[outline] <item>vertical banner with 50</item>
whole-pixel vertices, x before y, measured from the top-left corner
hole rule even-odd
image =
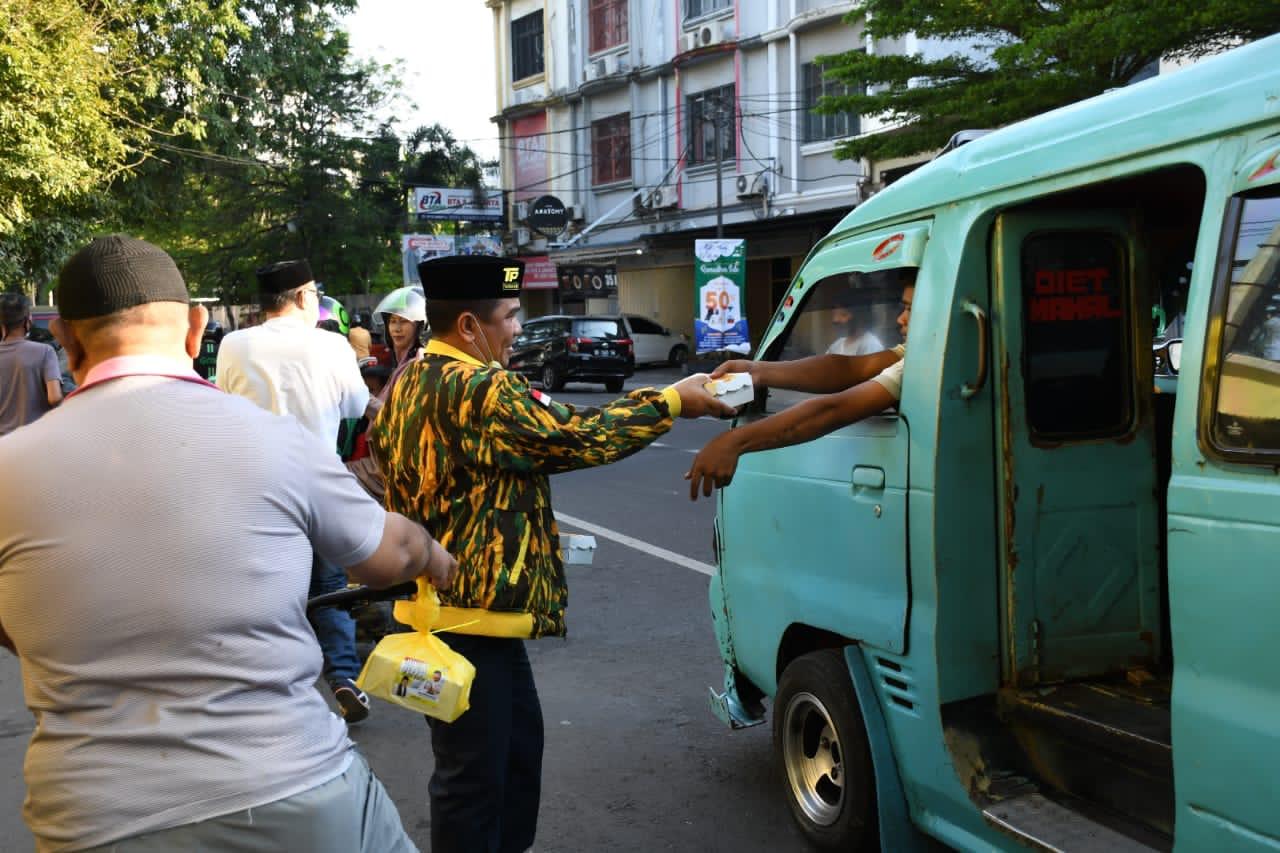
[[[707,239],[695,241],[695,345],[697,353],[724,350],[747,354],[750,346],[747,322],[744,312],[745,264],[745,241],[741,239]]]

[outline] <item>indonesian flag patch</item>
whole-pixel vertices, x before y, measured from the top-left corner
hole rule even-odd
[[[548,408],[552,405],[553,401],[549,395],[537,389],[530,389],[530,394],[534,400]]]

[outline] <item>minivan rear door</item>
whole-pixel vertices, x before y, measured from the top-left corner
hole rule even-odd
[[[1136,258],[1130,218],[1121,211],[1012,211],[997,218],[992,247],[994,287],[993,337],[1001,551],[1000,592],[1004,607],[1005,683],[1025,686],[1152,665],[1160,647],[1160,577],[1154,429],[1138,391],[1139,376],[1149,377],[1150,334],[1135,300]]]

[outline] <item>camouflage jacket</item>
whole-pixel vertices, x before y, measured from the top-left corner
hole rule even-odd
[[[674,391],[638,390],[599,409],[574,407],[555,402],[514,372],[488,366],[442,342],[433,340],[421,361],[408,367],[368,434],[386,481],[385,507],[422,523],[458,560],[461,568],[453,588],[440,594],[442,608],[436,629],[509,637],[564,636],[567,587],[550,493],[549,474],[607,464],[628,456],[666,433],[679,413],[679,397]]]

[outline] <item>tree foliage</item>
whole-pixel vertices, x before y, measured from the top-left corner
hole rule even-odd
[[[863,25],[873,47],[820,58],[827,77],[849,84],[849,94],[821,98],[819,112],[879,116],[897,129],[855,137],[838,145],[837,157],[885,159],[937,149],[960,129],[998,127],[1126,84],[1162,58],[1197,58],[1280,30],[1280,0],[1073,0],[1059,4],[1037,0],[867,0],[846,20]],[[888,43],[912,33],[921,38],[951,44],[933,58],[886,53]]]
[[[45,284],[64,256],[64,249],[81,241],[91,221],[102,214],[105,194],[112,181],[134,169],[155,150],[154,141],[178,134],[199,134],[202,130],[192,94],[204,91],[201,69],[213,67],[225,53],[228,38],[241,25],[228,4],[191,0],[0,0],[0,287],[33,293]]]
[[[399,84],[390,67],[354,59],[341,21],[358,0],[0,0],[0,170],[0,289],[45,290],[62,261],[94,232],[122,230],[150,239],[173,253],[194,291],[230,302],[253,301],[255,267],[274,260],[305,256],[332,293],[385,289],[400,283],[399,235],[407,223],[406,186],[420,184],[479,187],[482,164],[441,125],[420,128],[403,141],[379,115],[395,102]]]

